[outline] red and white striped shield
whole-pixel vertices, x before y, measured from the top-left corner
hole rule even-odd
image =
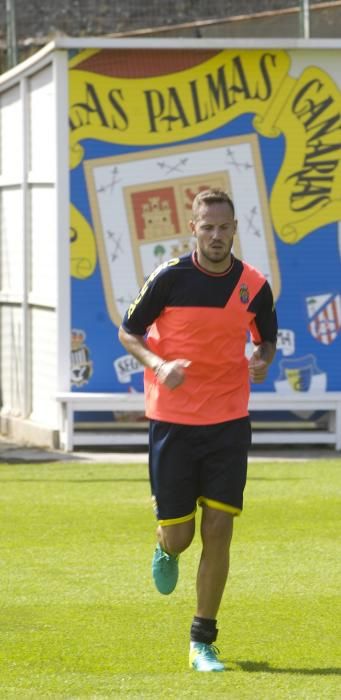
[[[334,295],[328,294],[306,298],[307,309],[309,320],[309,331],[316,340],[326,345],[331,344],[337,337],[341,329],[341,294]]]

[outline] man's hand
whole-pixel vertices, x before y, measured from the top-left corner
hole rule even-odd
[[[274,357],[276,350],[276,343],[268,341],[264,341],[255,349],[249,361],[249,376],[251,381],[255,383],[261,383],[266,379],[269,367]]]
[[[166,385],[170,389],[174,389],[181,385],[185,379],[185,369],[192,363],[188,360],[184,359],[178,359],[171,361],[164,361],[159,364],[154,371],[156,376],[160,383]]]
[[[249,372],[250,380],[254,383],[259,383],[263,382],[266,378],[268,369],[268,363],[264,360],[258,359],[254,356],[252,356],[249,362]]]

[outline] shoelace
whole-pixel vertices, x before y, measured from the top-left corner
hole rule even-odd
[[[161,560],[163,560],[163,559],[167,561],[172,560],[177,560],[179,555],[173,555],[169,554],[163,550],[161,548]]]
[[[168,553],[163,550],[161,550],[161,554],[160,558],[161,560],[165,560],[168,561],[171,557],[172,556],[168,554]]]
[[[220,653],[220,652],[219,648],[212,644],[210,645],[206,645],[203,652],[203,655],[207,658],[211,659],[213,657],[215,661],[216,659],[217,661],[217,657]]]

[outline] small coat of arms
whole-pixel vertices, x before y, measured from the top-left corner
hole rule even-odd
[[[247,304],[249,301],[249,290],[246,284],[242,284],[239,290],[240,301],[244,304]]]

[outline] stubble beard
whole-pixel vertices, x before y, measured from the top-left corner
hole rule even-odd
[[[200,248],[200,252],[203,258],[204,258],[211,263],[215,263],[220,264],[225,261],[226,261],[228,267],[231,256],[232,245],[227,249],[222,250],[216,249],[216,255],[210,254],[210,251],[206,251]],[[222,253],[219,256],[218,253]]]

